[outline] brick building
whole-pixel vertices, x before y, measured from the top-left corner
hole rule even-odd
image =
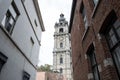
[[[76,80],[120,80],[120,0],[73,0],[73,2],[71,14],[70,24],[69,29],[70,34],[71,32],[72,49],[73,75],[73,79]]]
[[[59,73],[49,72],[48,72],[37,72],[36,80],[68,80]]]

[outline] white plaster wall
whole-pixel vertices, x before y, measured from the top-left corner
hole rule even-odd
[[[23,5],[21,1],[22,0],[16,0],[16,4],[20,12],[20,15],[15,25],[14,30],[12,36],[12,37],[14,40],[22,50],[28,58],[32,61],[35,66],[37,65],[38,61],[39,47],[41,46],[37,43],[39,43],[37,39],[37,37],[40,41],[41,37],[41,30],[40,25],[38,21],[37,15],[35,11],[34,5],[32,0],[25,0],[25,3],[24,4],[27,10],[28,14],[30,18],[30,20],[29,22],[29,20],[25,12],[25,8],[24,10]],[[38,27],[35,26],[34,20],[35,18],[38,23]],[[31,36],[34,42],[34,45],[31,45],[31,39],[30,41]],[[34,33],[33,29],[36,31],[36,33]],[[31,21],[32,23],[32,25],[31,25],[30,22]],[[33,28],[32,29],[32,27],[33,24],[33,27]],[[34,35],[37,34],[37,36]]]
[[[14,0],[20,13],[20,14],[14,27],[13,32],[10,36],[16,44],[22,51],[31,62],[36,66],[38,61],[39,48],[40,44],[39,46],[37,39],[38,38],[40,42],[41,39],[41,33],[42,33],[41,29],[34,6],[33,5],[33,0],[25,0],[25,6],[29,14],[31,22],[32,22],[33,28],[32,30],[32,27],[29,21],[22,4],[21,0]],[[2,52],[6,57],[7,55],[8,59],[4,66],[3,67],[0,73],[0,80],[22,80],[23,75],[23,71],[25,71],[29,73],[30,75],[30,80],[35,80],[36,71],[35,69],[22,54],[11,41],[8,37],[9,36],[6,36],[4,32],[0,27],[0,52]],[[1,22],[7,10],[10,5],[12,0],[0,0],[0,22]],[[34,19],[36,19],[37,23],[38,23],[38,27],[35,26]],[[30,39],[32,37],[34,41],[34,45],[32,45]],[[35,30],[37,37],[35,35],[33,31],[33,29]]]
[[[35,77],[36,71],[33,67],[24,57],[21,53],[16,47],[3,32],[0,28],[0,50],[4,55],[8,57],[8,59],[3,67],[1,71],[0,78],[0,80],[22,80],[23,75],[23,71],[27,71],[30,75],[30,80],[35,80]]]

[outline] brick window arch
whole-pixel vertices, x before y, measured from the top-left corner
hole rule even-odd
[[[95,45],[91,44],[88,49],[87,54],[88,58],[88,62],[89,66],[88,65],[90,72],[94,73],[93,74],[93,79],[96,80],[100,80],[100,74],[99,76],[98,66],[96,58],[96,54],[95,51],[94,46]]]

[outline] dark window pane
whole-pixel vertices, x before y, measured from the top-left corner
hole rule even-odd
[[[88,55],[90,59],[92,71],[93,72],[94,80],[99,80],[99,75],[98,66],[96,60],[94,49],[93,51],[92,49]]]
[[[113,46],[117,43],[117,40],[115,35],[114,35],[110,37],[112,38],[111,39]]]
[[[92,66],[96,65],[96,62],[94,52],[92,50],[92,53],[90,55],[91,64]]]
[[[34,22],[37,28],[38,24],[37,26],[37,21],[35,19]]]
[[[97,67],[96,65],[93,69],[94,80],[99,80],[98,71]]]
[[[114,24],[114,26],[118,36],[120,37],[120,21],[118,19]]]
[[[27,72],[23,72],[23,80],[29,80],[30,78],[30,76]]]
[[[63,71],[62,67],[61,69],[60,67],[60,73],[64,72]]]
[[[63,58],[61,56],[60,60],[60,64],[63,63]]]
[[[118,47],[114,50],[113,56],[115,60],[115,62],[117,66],[119,74],[120,74],[120,46]]]
[[[11,24],[7,24],[9,25],[5,26],[7,31],[10,32],[12,25]]]
[[[7,57],[5,56],[0,52],[0,72],[3,66],[7,60]]]
[[[112,27],[106,36],[107,39],[110,47],[111,48],[117,43],[117,39],[115,33],[115,31],[114,33]]]
[[[84,6],[83,5],[82,15],[83,19],[85,17],[86,13]]]
[[[2,67],[4,63],[3,60],[0,59],[0,72],[2,68]]]
[[[59,32],[63,32],[63,28],[60,28]]]
[[[120,25],[118,29],[117,28],[117,33],[120,39]]]
[[[63,43],[60,43],[60,47],[62,48],[63,47]]]

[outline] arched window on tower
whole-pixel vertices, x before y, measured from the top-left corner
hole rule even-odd
[[[60,28],[59,31],[60,33],[63,32],[63,28]]]
[[[61,42],[60,44],[60,48],[62,48],[63,47],[63,43]]]
[[[63,59],[61,54],[60,60],[60,64],[62,64],[63,63]]]
[[[63,73],[63,69],[61,67],[60,69],[60,73]]]

